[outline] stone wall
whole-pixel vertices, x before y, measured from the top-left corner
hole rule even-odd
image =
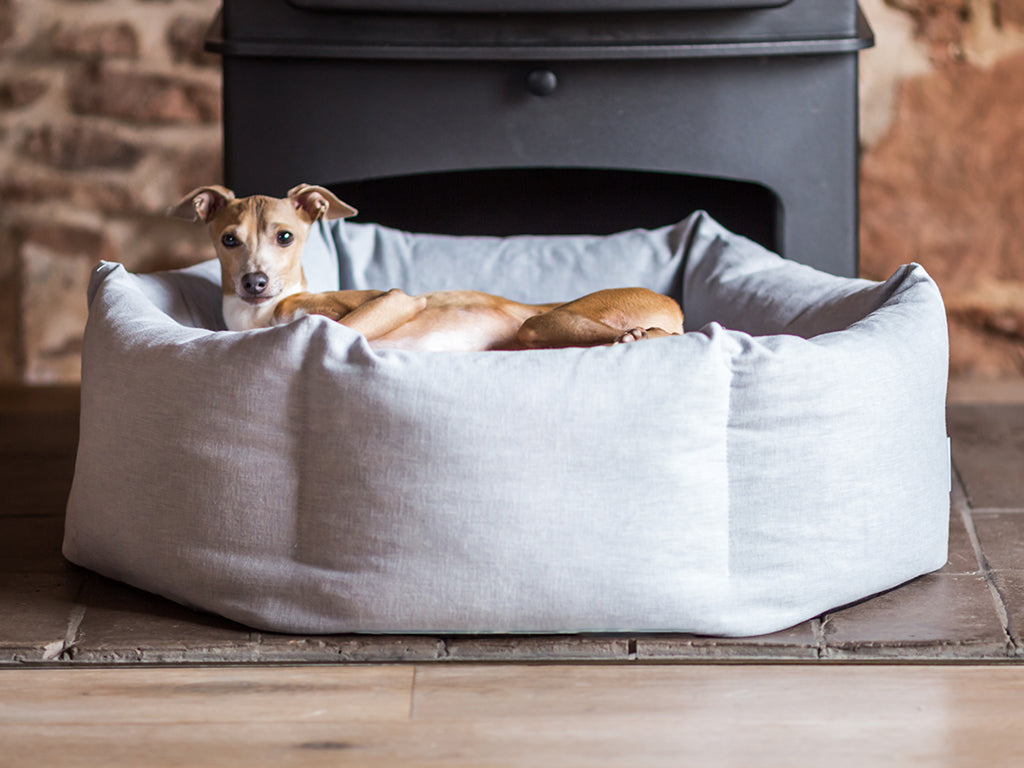
[[[86,313],[85,286],[91,267],[100,259],[113,259],[141,271],[185,265],[207,255],[205,233],[167,221],[162,212],[175,197],[220,177],[220,60],[202,53],[201,40],[220,3],[216,0],[0,0],[0,381],[70,382],[78,378],[81,335]]]
[[[87,274],[98,259],[114,259],[140,271],[184,265],[212,255],[204,232],[164,218],[164,208],[196,185],[217,181],[220,174],[219,61],[202,52],[201,40],[220,0],[0,0],[0,382],[77,380]],[[940,283],[950,310],[953,373],[959,375],[1024,376],[1024,156],[1024,0],[861,0],[878,38],[878,47],[862,55],[862,265],[866,277],[885,278],[900,262],[922,262]]]
[[[1024,0],[865,0],[864,5],[878,36],[879,47],[863,55],[862,138],[866,143],[861,172],[861,264],[866,277],[881,278],[906,261],[922,262],[940,284],[949,310],[952,372],[956,375],[1000,377],[1024,375]]]

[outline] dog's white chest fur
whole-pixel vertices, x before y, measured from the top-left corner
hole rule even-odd
[[[225,322],[228,329],[232,331],[241,331],[272,326],[274,309],[277,302],[271,301],[258,305],[252,305],[233,294],[223,296],[222,308]]]
[[[301,284],[292,284],[280,292],[272,299],[260,304],[252,304],[244,300],[234,293],[223,294],[222,310],[226,326],[230,331],[241,331],[268,327],[275,324],[274,319],[274,311],[276,306],[283,298],[303,291],[305,287]]]

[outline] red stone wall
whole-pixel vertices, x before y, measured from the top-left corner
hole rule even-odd
[[[205,233],[172,224],[162,215],[169,202],[198,184],[216,181],[220,175],[220,76],[218,59],[202,53],[201,40],[220,3],[216,0],[0,0],[0,382],[74,381],[78,378],[81,334],[85,318],[85,285],[92,266],[100,259],[119,260],[135,271],[185,265],[207,255]]]
[[[861,263],[866,276],[881,279],[901,263],[915,260],[925,265],[941,287],[949,310],[952,374],[968,376],[1003,377],[1024,375],[1024,0],[889,0],[871,17],[883,45],[917,57],[912,76],[894,81],[890,115],[869,139],[861,169]],[[862,108],[869,116],[879,100],[862,100]],[[905,15],[906,24],[892,37],[885,36],[904,21],[898,15]],[[872,74],[871,52],[864,61],[869,78]]]
[[[217,181],[220,173],[219,61],[202,53],[201,40],[220,0],[0,0],[0,382],[75,381],[78,376],[87,274],[98,259],[113,259],[139,271],[184,265],[212,255],[204,232],[164,218],[164,208],[195,185]],[[950,311],[953,374],[989,376],[1024,376],[1024,62],[1024,0],[861,0],[878,38],[878,47],[862,55],[862,263],[865,276],[881,279],[906,260],[922,262],[940,283]]]

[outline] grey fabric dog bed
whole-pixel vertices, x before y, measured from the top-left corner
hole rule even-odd
[[[884,283],[839,278],[781,259],[697,213],[675,226],[599,237],[460,238],[410,234],[372,225],[331,223],[312,232],[304,261],[312,288],[476,288],[531,302],[565,300],[603,287],[640,285],[681,298],[689,332],[679,337],[602,348],[476,353],[375,352],[354,332],[319,316],[246,333],[221,332],[217,264],[143,277],[106,262],[94,272],[83,355],[81,437],[63,551],[75,563],[175,600],[262,629],[297,632],[502,632],[675,631],[743,636],[777,630],[942,566],[946,558],[949,466],[944,414],[948,338],[940,293],[921,267],[909,264]]]

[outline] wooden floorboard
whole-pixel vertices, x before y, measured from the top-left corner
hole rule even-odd
[[[0,764],[7,768],[46,766],[343,766],[788,766],[873,766],[1024,766],[1024,666],[742,665],[435,665],[194,668],[0,669]]]

